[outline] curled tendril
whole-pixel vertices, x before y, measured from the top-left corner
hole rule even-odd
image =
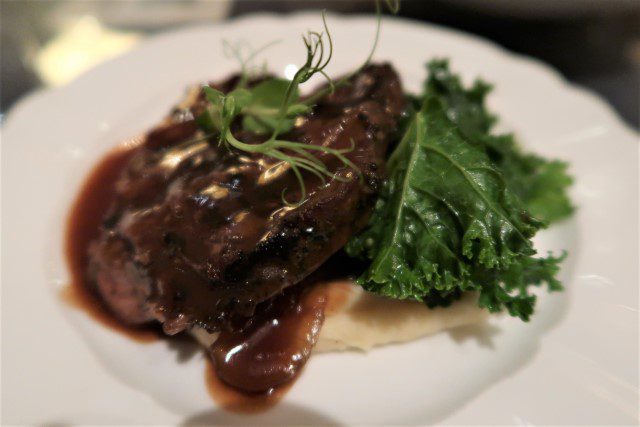
[[[391,13],[396,14],[397,14],[400,8],[400,0],[385,0],[387,7]]]
[[[325,183],[327,178],[345,182],[349,179],[328,171],[327,167],[313,152],[324,153],[335,157],[345,166],[357,172],[361,180],[363,176],[356,165],[344,155],[355,149],[355,141],[351,140],[351,146],[346,149],[339,149],[278,139],[285,129],[285,121],[290,118],[290,109],[297,100],[298,87],[318,73],[328,81],[327,87],[302,101],[302,104],[309,106],[328,94],[333,93],[335,88],[348,83],[352,77],[364,69],[370,62],[377,47],[380,33],[381,21],[381,0],[375,0],[377,21],[373,44],[364,62],[355,70],[335,83],[325,71],[333,55],[333,41],[327,24],[326,13],[322,12],[323,31],[309,31],[301,36],[306,52],[306,60],[292,78],[283,95],[271,136],[264,143],[254,144],[244,143],[236,138],[229,127],[235,117],[243,113],[242,108],[237,106],[233,96],[220,94],[217,99],[218,106],[216,111],[220,116],[221,127],[219,141],[228,148],[232,147],[245,152],[258,153],[288,164],[300,187],[300,199],[294,204],[286,199],[286,187],[282,192],[282,201],[288,205],[300,204],[306,199],[307,193],[303,172],[310,173]],[[252,63],[256,56],[276,42],[271,42],[255,50],[240,43],[234,45],[224,40],[225,54],[235,58],[241,65],[241,78],[236,88],[244,89],[250,77]],[[384,0],[387,7],[393,14],[399,10],[399,0]],[[244,53],[245,48],[249,53]]]
[[[311,105],[315,103],[323,97],[334,92],[336,88],[346,85],[357,74],[370,64],[372,58],[377,48],[381,30],[382,14],[381,0],[375,0],[376,22],[376,27],[372,46],[364,62],[357,68],[353,71],[334,83],[331,79],[327,78],[330,82],[328,87],[317,92],[303,101],[306,105]],[[391,13],[395,14],[399,11],[400,5],[400,0],[383,0]]]
[[[241,88],[245,87],[250,78],[261,73],[261,67],[254,66],[253,62],[256,58],[259,55],[271,47],[281,42],[281,40],[273,40],[255,49],[247,42],[243,40],[233,43],[223,38],[223,53],[226,57],[235,59],[240,65],[240,79],[236,86],[236,87]],[[266,64],[263,64],[262,68],[266,68]]]

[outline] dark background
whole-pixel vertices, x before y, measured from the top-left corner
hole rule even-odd
[[[515,52],[535,57],[553,66],[569,80],[593,90],[606,99],[627,123],[636,128],[640,128],[640,0],[633,2],[614,2],[598,7],[591,7],[597,2],[605,3],[609,0],[582,0],[583,7],[564,10],[534,10],[492,7],[490,0],[481,7],[470,7],[459,1],[431,0],[403,0],[399,16],[434,23],[472,33],[491,40]],[[25,93],[42,85],[30,67],[26,59],[31,51],[54,35],[46,23],[51,8],[62,2],[17,0],[0,0],[2,39],[0,43],[1,67],[0,110],[3,114]],[[234,0],[225,15],[232,17],[258,11],[266,11],[286,13],[306,9],[322,9],[344,13],[362,13],[373,12],[373,1],[275,0]],[[184,22],[169,22],[159,26],[146,26],[134,29],[150,34]],[[102,0],[82,3],[100,8],[107,7],[112,0]],[[145,1],[143,11],[157,6],[156,1]],[[185,7],[197,0],[185,0]],[[538,0],[552,2],[557,0]]]

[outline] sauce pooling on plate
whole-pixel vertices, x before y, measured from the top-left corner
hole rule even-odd
[[[99,319],[119,329],[128,324],[132,331],[154,334],[154,326],[171,336],[186,332],[219,332],[219,338],[209,350],[219,379],[242,392],[275,396],[274,389],[292,381],[309,358],[323,322],[327,300],[326,287],[321,285],[329,259],[342,249],[352,235],[365,228],[384,177],[385,154],[396,137],[396,129],[406,104],[399,79],[389,64],[369,65],[351,76],[350,84],[328,91],[317,100],[312,112],[299,117],[294,126],[280,136],[294,147],[309,147],[316,162],[327,173],[301,173],[287,158],[252,149],[235,151],[220,144],[215,137],[204,135],[195,118],[208,108],[203,90],[181,107],[184,114],[173,114],[147,133],[142,142],[129,150],[117,152],[107,157],[90,177],[74,207],[69,225],[68,253],[77,295],[82,295],[90,312],[100,313]],[[236,120],[229,125],[246,147],[259,146],[266,137],[243,128],[241,121]],[[237,76],[215,86],[225,93],[236,87]],[[310,154],[303,150],[297,162],[309,161]]]
[[[384,175],[385,152],[395,138],[395,130],[406,105],[398,77],[389,65],[370,65],[354,76],[352,84],[343,86],[318,100],[312,112],[303,116],[280,138],[309,148],[327,175],[297,169],[285,160],[293,155],[273,156],[256,149],[240,150],[221,144],[216,137],[203,134],[192,117],[199,117],[206,105],[204,95],[190,104],[190,114],[170,117],[148,133],[118,180],[116,194],[99,237],[90,247],[90,270],[101,298],[118,318],[129,325],[160,321],[166,334],[173,335],[197,326],[211,332],[220,331],[251,317],[258,305],[278,295],[287,287],[299,284],[346,244],[350,237],[366,226]],[[246,147],[260,147],[267,136],[244,129],[241,121],[237,120],[229,126]],[[233,83],[218,84],[223,93],[233,88]]]
[[[251,323],[240,332],[223,331],[210,349],[215,365],[217,374],[225,382],[239,389],[250,392],[264,392],[288,382],[296,376],[309,357],[318,337],[324,318],[324,309],[328,298],[323,287],[310,287],[297,286],[286,290],[283,294],[268,302],[266,307],[261,307],[258,313],[251,318]]]
[[[71,209],[67,222],[65,248],[67,263],[70,272],[71,280],[70,284],[62,290],[61,297],[70,305],[83,310],[95,320],[104,325],[123,334],[136,341],[143,342],[152,342],[160,338],[162,334],[158,327],[129,327],[124,325],[113,316],[92,289],[87,272],[89,260],[89,246],[93,240],[97,238],[100,232],[100,226],[104,219],[105,215],[115,196],[115,183],[134,152],[133,148],[123,147],[115,150],[108,154],[95,166],[84,183]]]
[[[207,359],[205,374],[205,378],[207,390],[214,402],[224,409],[231,412],[246,414],[252,414],[267,411],[275,405],[281,400],[291,387],[294,381],[290,382],[278,387],[267,390],[269,391],[254,393],[241,391],[228,385],[219,378],[212,359]]]
[[[327,296],[324,288],[314,281],[308,285],[291,288],[278,297],[261,305],[259,314],[253,317],[248,325],[239,331],[223,331],[210,350],[211,357],[205,376],[209,391],[216,402],[226,409],[237,412],[258,412],[270,408],[282,397],[310,355],[321,328]],[[65,302],[84,311],[100,323],[138,342],[152,342],[164,337],[157,325],[142,327],[125,325],[112,315],[96,295],[87,273],[88,265],[88,249],[92,241],[98,236],[100,226],[115,195],[115,184],[120,174],[135,151],[135,148],[118,148],[104,157],[91,172],[82,187],[69,215],[66,236],[66,249],[67,261],[71,274],[71,282],[61,295]]]

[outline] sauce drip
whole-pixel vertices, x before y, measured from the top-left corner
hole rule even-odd
[[[279,402],[293,385],[293,381],[264,392],[253,393],[241,391],[228,385],[220,379],[217,373],[212,359],[207,359],[205,374],[205,378],[207,390],[212,399],[222,408],[230,412],[246,414],[254,414],[267,411]]]
[[[258,307],[257,313],[252,318],[249,325],[240,332],[223,331],[211,348],[211,355],[214,361],[217,374],[222,381],[240,390],[255,393],[262,392],[271,393],[273,389],[290,381],[297,375],[308,359],[317,340],[324,318],[324,310],[327,300],[327,296],[323,286],[296,286],[288,289],[281,295]]]
[[[115,183],[135,150],[125,146],[116,149],[104,157],[92,170],[82,186],[70,212],[66,226],[65,250],[67,263],[71,278],[70,285],[61,290],[61,298],[71,306],[83,310],[95,320],[106,327],[119,332],[138,342],[149,342],[156,341],[161,335],[158,327],[135,327],[125,326],[112,315],[93,291],[87,275],[87,269],[89,261],[88,250],[90,243],[97,238],[100,232],[100,226],[115,196]]]
[[[238,332],[223,331],[211,349],[205,376],[208,390],[212,397],[221,407],[232,412],[253,413],[265,411],[277,403],[286,393],[308,359],[319,334],[327,301],[326,287],[321,284],[327,278],[336,274],[336,262],[328,262],[320,274],[316,273],[303,284],[288,289],[282,295],[260,305],[256,315],[245,328]],[[152,342],[165,337],[159,326],[135,327],[121,323],[107,308],[95,293],[87,272],[89,260],[88,247],[100,234],[100,227],[115,196],[115,185],[118,178],[135,152],[135,147],[119,147],[108,154],[95,166],[82,186],[70,212],[66,226],[65,252],[71,277],[71,284],[63,289],[60,296],[70,306],[84,311],[101,324],[138,342]]]
[[[378,190],[384,178],[383,167],[388,147],[395,139],[397,125],[406,104],[397,75],[388,65],[370,65],[353,77],[353,83],[318,101],[312,113],[280,138],[307,145],[304,151],[286,149],[284,153],[306,161],[312,156],[327,176],[323,178],[312,168],[294,168],[279,155],[274,156],[248,147],[264,142],[267,137],[244,130],[239,116],[229,130],[247,145],[245,150],[228,150],[211,138],[204,140],[195,119],[207,105],[203,91],[184,106],[191,110],[191,114],[174,116],[149,131],[117,183],[118,190],[99,239],[91,245],[91,276],[102,299],[113,313],[125,323],[136,324],[159,320],[166,334],[177,334],[195,325],[211,331],[222,330],[237,319],[251,317],[257,305],[299,282],[326,262],[328,258],[346,244],[350,236],[365,227]],[[344,153],[323,152],[319,146]],[[234,88],[230,80],[221,85]],[[286,203],[301,200],[295,206]]]
[[[323,276],[327,260],[345,245],[350,235],[364,227],[382,179],[386,151],[395,138],[397,125],[406,104],[398,76],[389,65],[369,65],[353,76],[351,83],[319,101],[313,112],[287,134],[285,138],[306,143],[332,177],[326,182],[310,172],[303,177],[307,198],[295,207],[288,206],[285,200],[297,200],[302,194],[297,175],[290,171],[291,166],[259,153],[235,153],[192,138],[199,135],[195,118],[207,106],[202,91],[188,99],[170,119],[148,133],[139,147],[127,151],[119,150],[106,157],[91,174],[74,205],[69,219],[66,249],[73,282],[64,298],[85,310],[102,323],[140,341],[158,338],[155,329],[127,327],[115,320],[134,325],[161,324],[165,333],[175,335],[196,325],[211,331],[224,330],[210,350],[217,377],[223,383],[265,402],[273,402],[304,366],[319,335],[328,298]],[[237,129],[244,143],[263,143],[264,137]],[[316,149],[321,146],[341,151],[349,162]],[[219,87],[224,93],[237,85],[233,77]],[[235,395],[236,408],[243,406]]]

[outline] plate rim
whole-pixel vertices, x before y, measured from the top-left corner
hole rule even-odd
[[[566,93],[581,97],[583,101],[598,106],[598,114],[605,113],[610,122],[616,124],[618,129],[623,129],[630,134],[631,140],[637,133],[622,120],[608,104],[589,90],[569,82],[561,75],[551,67],[541,61],[511,52],[492,42],[479,37],[436,25],[427,25],[402,18],[393,18],[393,21],[400,21],[397,25],[406,25],[407,20],[412,25],[419,27],[431,27],[437,30],[443,30],[448,36],[452,35],[466,40],[471,38],[476,43],[492,49],[496,53],[506,57],[510,60],[515,59],[535,68],[539,75],[545,74],[555,82],[567,89]],[[85,79],[90,79],[92,74],[97,69],[114,61],[123,60],[126,56],[136,54],[138,49],[144,48],[143,44],[160,43],[162,39],[172,37],[177,33],[211,27],[211,25],[199,25],[195,26],[187,26],[158,34],[144,41],[132,50],[95,67],[68,84],[57,88],[36,92],[19,101],[7,114],[1,129],[6,129],[20,110],[26,110],[30,103],[45,102],[49,95],[67,90]],[[233,25],[238,21],[250,20],[265,17],[278,20],[286,19],[290,17],[307,20],[309,16],[317,17],[314,11],[289,15],[281,15],[269,13],[264,13],[245,15],[224,23],[228,25]],[[348,21],[355,16],[330,14],[329,19],[342,19]],[[356,19],[373,19],[368,15],[355,15]]]
[[[638,136],[640,132],[636,130],[621,117],[608,101],[598,94],[592,89],[571,81],[564,76],[557,68],[542,60],[531,56],[513,51],[488,38],[470,32],[449,27],[441,24],[426,22],[404,17],[385,15],[383,20],[382,33],[387,22],[397,26],[430,27],[449,36],[463,40],[467,43],[477,44],[489,49],[501,56],[527,64],[557,83],[562,85],[574,95],[583,97],[585,101],[596,105],[619,125],[632,135]],[[25,104],[33,103],[38,99],[56,92],[67,90],[85,79],[91,78],[94,73],[115,62],[124,60],[128,57],[138,55],[139,51],[154,43],[160,43],[165,39],[173,37],[178,34],[220,26],[225,27],[238,25],[245,21],[250,21],[262,19],[276,20],[317,18],[323,11],[322,9],[313,9],[286,14],[271,12],[254,12],[229,18],[215,23],[189,25],[182,25],[148,36],[143,39],[130,50],[106,60],[85,71],[70,81],[60,86],[37,88],[25,94],[5,113],[2,122],[3,129],[18,111],[25,108]],[[333,20],[347,21],[352,20],[375,21],[375,15],[369,14],[343,14],[327,11],[326,15],[329,23]]]

